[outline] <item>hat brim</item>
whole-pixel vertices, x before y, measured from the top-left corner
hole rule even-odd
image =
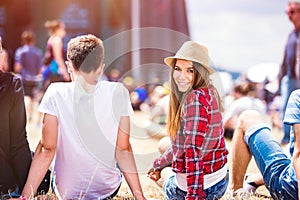
[[[179,59],[184,60],[191,61],[199,63],[198,61],[192,59],[188,59],[182,58],[175,56],[170,56],[172,57],[168,57],[164,58],[164,60],[165,64],[172,68],[174,67],[174,65],[175,59]],[[204,65],[201,63],[200,62],[201,66],[205,67],[208,71],[210,75],[216,72],[215,70],[208,66]]]

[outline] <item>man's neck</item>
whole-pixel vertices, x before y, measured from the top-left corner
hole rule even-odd
[[[93,93],[95,89],[96,84],[91,84],[87,82],[83,76],[79,75],[77,77],[76,75],[75,81],[78,82],[87,93]]]

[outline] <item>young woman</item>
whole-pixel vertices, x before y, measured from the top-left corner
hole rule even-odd
[[[67,69],[64,62],[63,51],[63,39],[66,34],[65,28],[65,24],[61,21],[57,20],[53,20],[51,21],[47,21],[45,22],[45,26],[48,30],[49,34],[49,37],[47,42],[46,51],[44,59],[45,68],[43,72],[43,78],[46,80],[45,83],[47,87],[51,82],[63,81],[69,81],[70,79]]]
[[[227,158],[228,152],[225,146],[222,121],[221,108],[222,108],[220,98],[216,88],[212,85],[209,76],[215,71],[209,65],[209,58],[207,48],[204,46],[192,41],[186,41],[178,51],[175,56],[165,58],[165,63],[172,68],[170,80],[171,89],[170,102],[170,106],[167,124],[172,146],[153,162],[153,168],[149,170],[148,174],[150,178],[156,181],[160,179],[166,173],[161,173],[162,169],[172,164],[172,174],[168,174],[164,177],[164,190],[168,199],[218,199],[222,197],[226,190],[229,180],[228,173]]]

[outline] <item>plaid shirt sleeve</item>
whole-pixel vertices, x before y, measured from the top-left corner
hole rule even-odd
[[[160,170],[169,165],[171,165],[173,157],[173,153],[172,148],[171,146],[165,153],[156,159],[155,160],[153,164],[153,168],[156,170]]]

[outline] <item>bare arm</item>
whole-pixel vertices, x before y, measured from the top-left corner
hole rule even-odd
[[[296,174],[296,175],[298,182],[298,187],[299,189],[300,187],[300,124],[295,124],[293,125],[294,129],[295,143],[293,156],[292,159],[293,164]],[[298,189],[298,199],[300,199],[300,190]]]
[[[130,120],[128,116],[122,116],[120,120],[118,134],[116,146],[116,157],[117,161],[126,180],[136,200],[142,199],[145,199],[141,186],[133,154],[130,142]]]
[[[34,157],[32,162],[27,180],[25,186],[23,190],[22,195],[28,199],[32,198],[46,173],[54,157],[56,148],[58,127],[58,122],[56,117],[48,114],[44,114],[42,130],[42,137],[36,149]]]
[[[17,62],[16,64],[15,62],[14,68],[14,72],[17,73],[21,73],[22,67],[21,63]]]

